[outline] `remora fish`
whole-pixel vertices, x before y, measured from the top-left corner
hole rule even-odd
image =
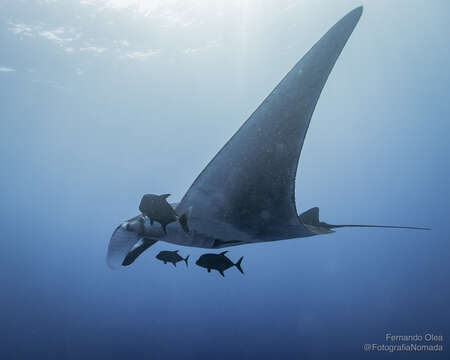
[[[188,261],[189,255],[184,258],[181,257],[178,253],[179,249],[174,251],[162,251],[155,257],[159,260],[163,261],[164,263],[165,264],[169,262],[173,264],[176,268],[176,263],[180,261],[184,261],[186,263],[186,267],[188,267]]]
[[[217,270],[224,278],[224,271],[233,266],[235,266],[243,275],[244,273],[241,267],[241,263],[244,257],[241,257],[235,264],[227,257],[224,255],[229,251],[225,251],[218,254],[212,253],[201,255],[200,258],[196,261],[196,265],[206,268],[210,273],[211,269]]]
[[[159,222],[161,225],[165,234],[167,234],[166,226],[170,223],[177,221],[179,221],[183,229],[187,233],[189,233],[189,229],[187,223],[187,218],[189,210],[182,215],[183,216],[178,216],[174,209],[167,201],[167,199],[171,194],[156,195],[152,194],[145,194],[142,198],[140,203],[139,208],[143,215],[149,218],[151,225],[155,221]]]

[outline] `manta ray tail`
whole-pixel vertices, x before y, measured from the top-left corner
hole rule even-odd
[[[182,259],[185,261],[186,265],[187,268],[188,266],[188,260],[190,255],[187,255],[186,258]]]
[[[318,228],[322,228],[328,230],[336,228],[349,227],[357,227],[388,228],[403,229],[424,230],[431,230],[430,228],[422,227],[401,226],[381,225],[373,225],[351,224],[343,224],[335,225],[320,221],[319,216],[319,207],[315,207],[310,209],[299,215],[299,218],[302,223],[308,226]]]
[[[243,259],[243,257],[242,257],[236,262],[238,263],[234,264],[239,271],[243,274],[244,274],[244,273],[241,267],[241,263]]]
[[[431,228],[420,227],[402,226],[379,225],[368,225],[350,224],[338,225],[326,224],[326,225],[329,229],[347,227],[364,227],[383,228],[389,228],[404,229],[423,230],[431,230]]]

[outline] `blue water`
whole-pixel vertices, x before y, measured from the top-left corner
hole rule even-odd
[[[200,171],[298,59],[345,13],[362,3],[354,1],[268,1],[263,3],[210,1],[186,2],[90,1],[57,1],[0,2],[0,213],[1,359],[227,359],[274,359],[387,358],[448,359],[450,330],[449,243],[448,227],[449,185],[450,49],[447,44],[450,5],[446,2],[391,1],[363,2],[365,12],[329,78],[315,111],[301,156],[295,195],[299,212],[320,205],[322,219],[330,223],[362,223],[427,226],[433,231],[366,229],[338,229],[336,234],[229,248],[229,257],[235,262],[243,255],[244,276],[232,267],[223,277],[193,264],[206,251],[158,242],[126,269],[114,272],[106,266],[105,257],[110,234],[118,223],[137,214],[138,203],[143,193],[172,193],[171,200],[179,200]],[[386,332],[398,335],[433,334],[443,337],[443,352],[364,352],[364,344],[386,344]],[[190,267],[165,265],[154,258],[160,250],[179,250],[182,256],[190,254]]]

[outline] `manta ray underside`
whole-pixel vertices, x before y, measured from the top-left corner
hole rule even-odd
[[[362,14],[362,6],[347,14],[324,35],[289,72],[200,174],[178,204],[171,204],[178,215],[189,213],[189,233],[185,232],[176,221],[167,225],[167,234],[158,223],[151,224],[138,215],[118,226],[111,237],[107,255],[108,265],[113,268],[131,264],[139,255],[159,240],[181,245],[205,248],[219,248],[245,244],[311,236],[335,232],[331,229],[347,226],[359,226],[380,227],[373,225],[332,225],[319,221],[319,208],[312,208],[299,216],[295,202],[295,179],[300,154],[312,115],[321,92],[336,61]]]

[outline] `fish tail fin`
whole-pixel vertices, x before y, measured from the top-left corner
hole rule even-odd
[[[244,273],[241,267],[241,263],[243,259],[243,255],[237,262],[237,263],[234,264],[241,273],[244,274]]]
[[[184,214],[179,217],[178,216],[178,220],[183,229],[184,232],[188,234],[190,233],[190,231],[188,225],[188,219],[190,215],[191,211],[191,206]]]
[[[186,265],[187,268],[188,266],[188,260],[190,255],[187,255],[186,258],[182,259],[185,261]]]

